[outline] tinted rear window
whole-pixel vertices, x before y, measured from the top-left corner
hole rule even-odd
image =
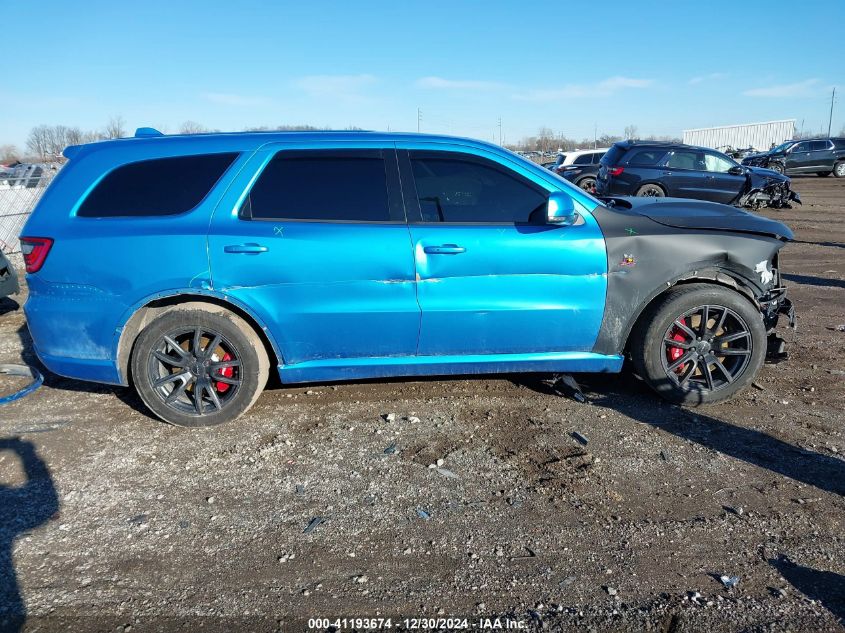
[[[650,166],[657,165],[665,156],[667,152],[664,150],[653,149],[649,150],[642,150],[635,153],[628,161],[628,165]]]
[[[216,154],[186,156],[147,160],[124,165],[108,173],[85,199],[77,212],[78,217],[164,216],[184,213],[196,207],[208,193],[237,156],[236,152]]]
[[[385,162],[378,152],[347,152],[334,154],[321,152],[308,155],[293,155],[282,152],[272,159],[260,176],[250,192],[241,212],[242,216],[258,219],[277,219],[343,221],[390,221]]]
[[[616,145],[614,145],[605,153],[600,162],[605,165],[611,166],[615,165],[619,163],[626,150],[623,149]]]

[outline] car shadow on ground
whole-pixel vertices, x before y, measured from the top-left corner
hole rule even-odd
[[[785,280],[805,285],[825,287],[832,287],[845,288],[845,280],[834,279],[821,277],[792,274],[785,274],[781,275]]]
[[[13,312],[21,306],[17,302],[8,297],[2,297],[0,300],[0,316]]]
[[[584,389],[591,394],[590,403],[611,408],[628,417],[718,452],[829,492],[845,496],[845,460],[797,447],[758,430],[735,425],[707,414],[705,409],[686,409],[663,402],[628,370],[619,375],[599,374],[578,375]],[[519,383],[544,393],[554,393],[553,388],[546,384],[541,376],[515,378]]]
[[[38,455],[33,444],[15,437],[0,438],[0,455],[6,460],[11,453],[14,460],[19,460],[25,481],[19,485],[0,480],[0,631],[16,632],[22,629],[26,619],[26,607],[21,593],[13,560],[13,546],[17,538],[45,523],[59,510],[58,496],[48,466]]]
[[[796,564],[786,556],[781,555],[776,559],[772,559],[768,561],[792,586],[811,599],[819,601],[838,618],[841,624],[845,624],[845,576],[834,572],[819,570]]]

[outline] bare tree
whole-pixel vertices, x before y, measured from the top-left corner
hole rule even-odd
[[[31,129],[26,142],[27,149],[41,160],[45,159],[48,153],[48,147],[52,133],[50,127],[46,125],[40,125]]]
[[[105,128],[104,133],[104,137],[107,139],[112,139],[124,137],[126,135],[125,120],[119,115],[111,118]]]
[[[209,129],[199,123],[190,120],[183,122],[179,129],[179,134],[197,134],[209,132]]]
[[[19,158],[19,153],[18,149],[15,145],[11,144],[4,145],[0,145],[0,162],[5,163],[13,162]]]
[[[624,132],[624,139],[638,139],[637,132],[638,134],[638,129],[636,125],[631,124],[625,127]]]

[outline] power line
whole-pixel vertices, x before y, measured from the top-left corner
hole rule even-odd
[[[832,91],[831,100],[829,119],[828,132],[828,139],[831,135],[831,128],[834,103],[836,87],[833,87]]]

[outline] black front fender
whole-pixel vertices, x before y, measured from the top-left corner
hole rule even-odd
[[[778,284],[771,268],[775,255],[785,242],[771,236],[711,230],[680,229],[663,225],[636,214],[619,213],[599,206],[594,214],[605,236],[608,257],[607,294],[602,324],[593,351],[602,354],[620,354],[636,321],[651,301],[676,284],[694,281],[704,281],[730,287],[746,297],[759,308],[759,300]]]

